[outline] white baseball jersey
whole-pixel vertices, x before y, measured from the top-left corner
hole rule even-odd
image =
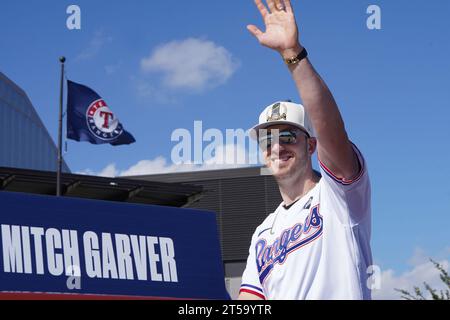
[[[361,165],[361,172],[353,181],[345,181],[337,178],[324,164],[320,163],[322,178],[318,184],[306,195],[289,207],[285,207],[283,203],[258,227],[253,235],[246,268],[244,272],[240,291],[253,294],[264,299],[298,300],[339,299],[371,299],[371,292],[367,285],[368,274],[366,269],[373,264],[370,246],[371,226],[371,214],[370,183],[364,159],[358,149],[354,147]]]

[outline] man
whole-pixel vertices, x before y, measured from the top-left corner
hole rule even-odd
[[[371,221],[370,184],[366,166],[362,155],[349,140],[337,105],[329,89],[314,69],[307,57],[307,53],[299,41],[298,29],[290,0],[267,0],[267,6],[260,0],[254,0],[267,26],[264,33],[252,24],[247,29],[265,46],[279,52],[286,63],[300,93],[304,106],[286,102],[279,102],[266,108],[260,117],[259,124],[253,128],[252,135],[257,138],[263,151],[266,164],[278,183],[283,202],[256,230],[252,238],[247,265],[243,275],[239,299],[370,299],[371,295],[367,283],[367,269],[372,263],[370,244]],[[322,177],[318,176],[312,168],[311,157],[317,148]]]

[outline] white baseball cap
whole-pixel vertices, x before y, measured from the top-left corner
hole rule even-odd
[[[312,125],[303,105],[290,102],[277,102],[264,109],[259,118],[259,124],[255,125],[250,131],[250,137],[257,140],[259,130],[265,129],[270,126],[284,124],[295,126],[308,133],[310,137],[314,137],[314,131]]]

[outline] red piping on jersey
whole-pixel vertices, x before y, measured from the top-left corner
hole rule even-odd
[[[253,291],[249,289],[243,289],[245,288],[241,289],[240,288],[240,293],[244,292],[247,293],[254,295],[264,300],[266,300],[265,296],[255,291]]]
[[[336,181],[344,185],[350,185],[358,181],[362,176],[364,171],[364,168],[361,164],[361,169],[357,177],[353,179],[349,180],[345,180],[344,178],[340,178],[338,177],[328,168],[319,160],[320,165],[325,171],[328,175]]]
[[[363,175],[365,168],[364,160],[358,148],[353,144],[354,150],[357,154],[358,162],[360,165],[361,169],[357,177],[353,179],[349,180],[345,180],[345,178],[340,178],[335,175],[320,159],[318,159],[320,165],[328,175],[336,181],[344,185],[350,185],[358,181]],[[360,160],[360,156],[362,160],[361,162]]]

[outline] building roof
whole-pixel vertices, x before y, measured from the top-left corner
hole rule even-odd
[[[126,178],[134,179],[173,182],[178,182],[201,181],[221,179],[232,179],[237,178],[252,177],[264,175],[272,175],[267,173],[267,169],[263,167],[259,166],[250,166],[252,167],[234,168],[226,169],[210,170],[196,171],[180,172],[160,174],[145,175],[135,176],[129,176]]]
[[[62,190],[62,195],[68,197],[82,198],[103,200],[179,207],[184,207],[198,200],[202,195],[203,188],[200,186],[178,183],[172,183],[148,181],[139,181],[122,178],[110,178],[63,173],[61,178]],[[45,195],[56,195],[56,173],[52,172],[0,167],[0,191],[20,192]]]

